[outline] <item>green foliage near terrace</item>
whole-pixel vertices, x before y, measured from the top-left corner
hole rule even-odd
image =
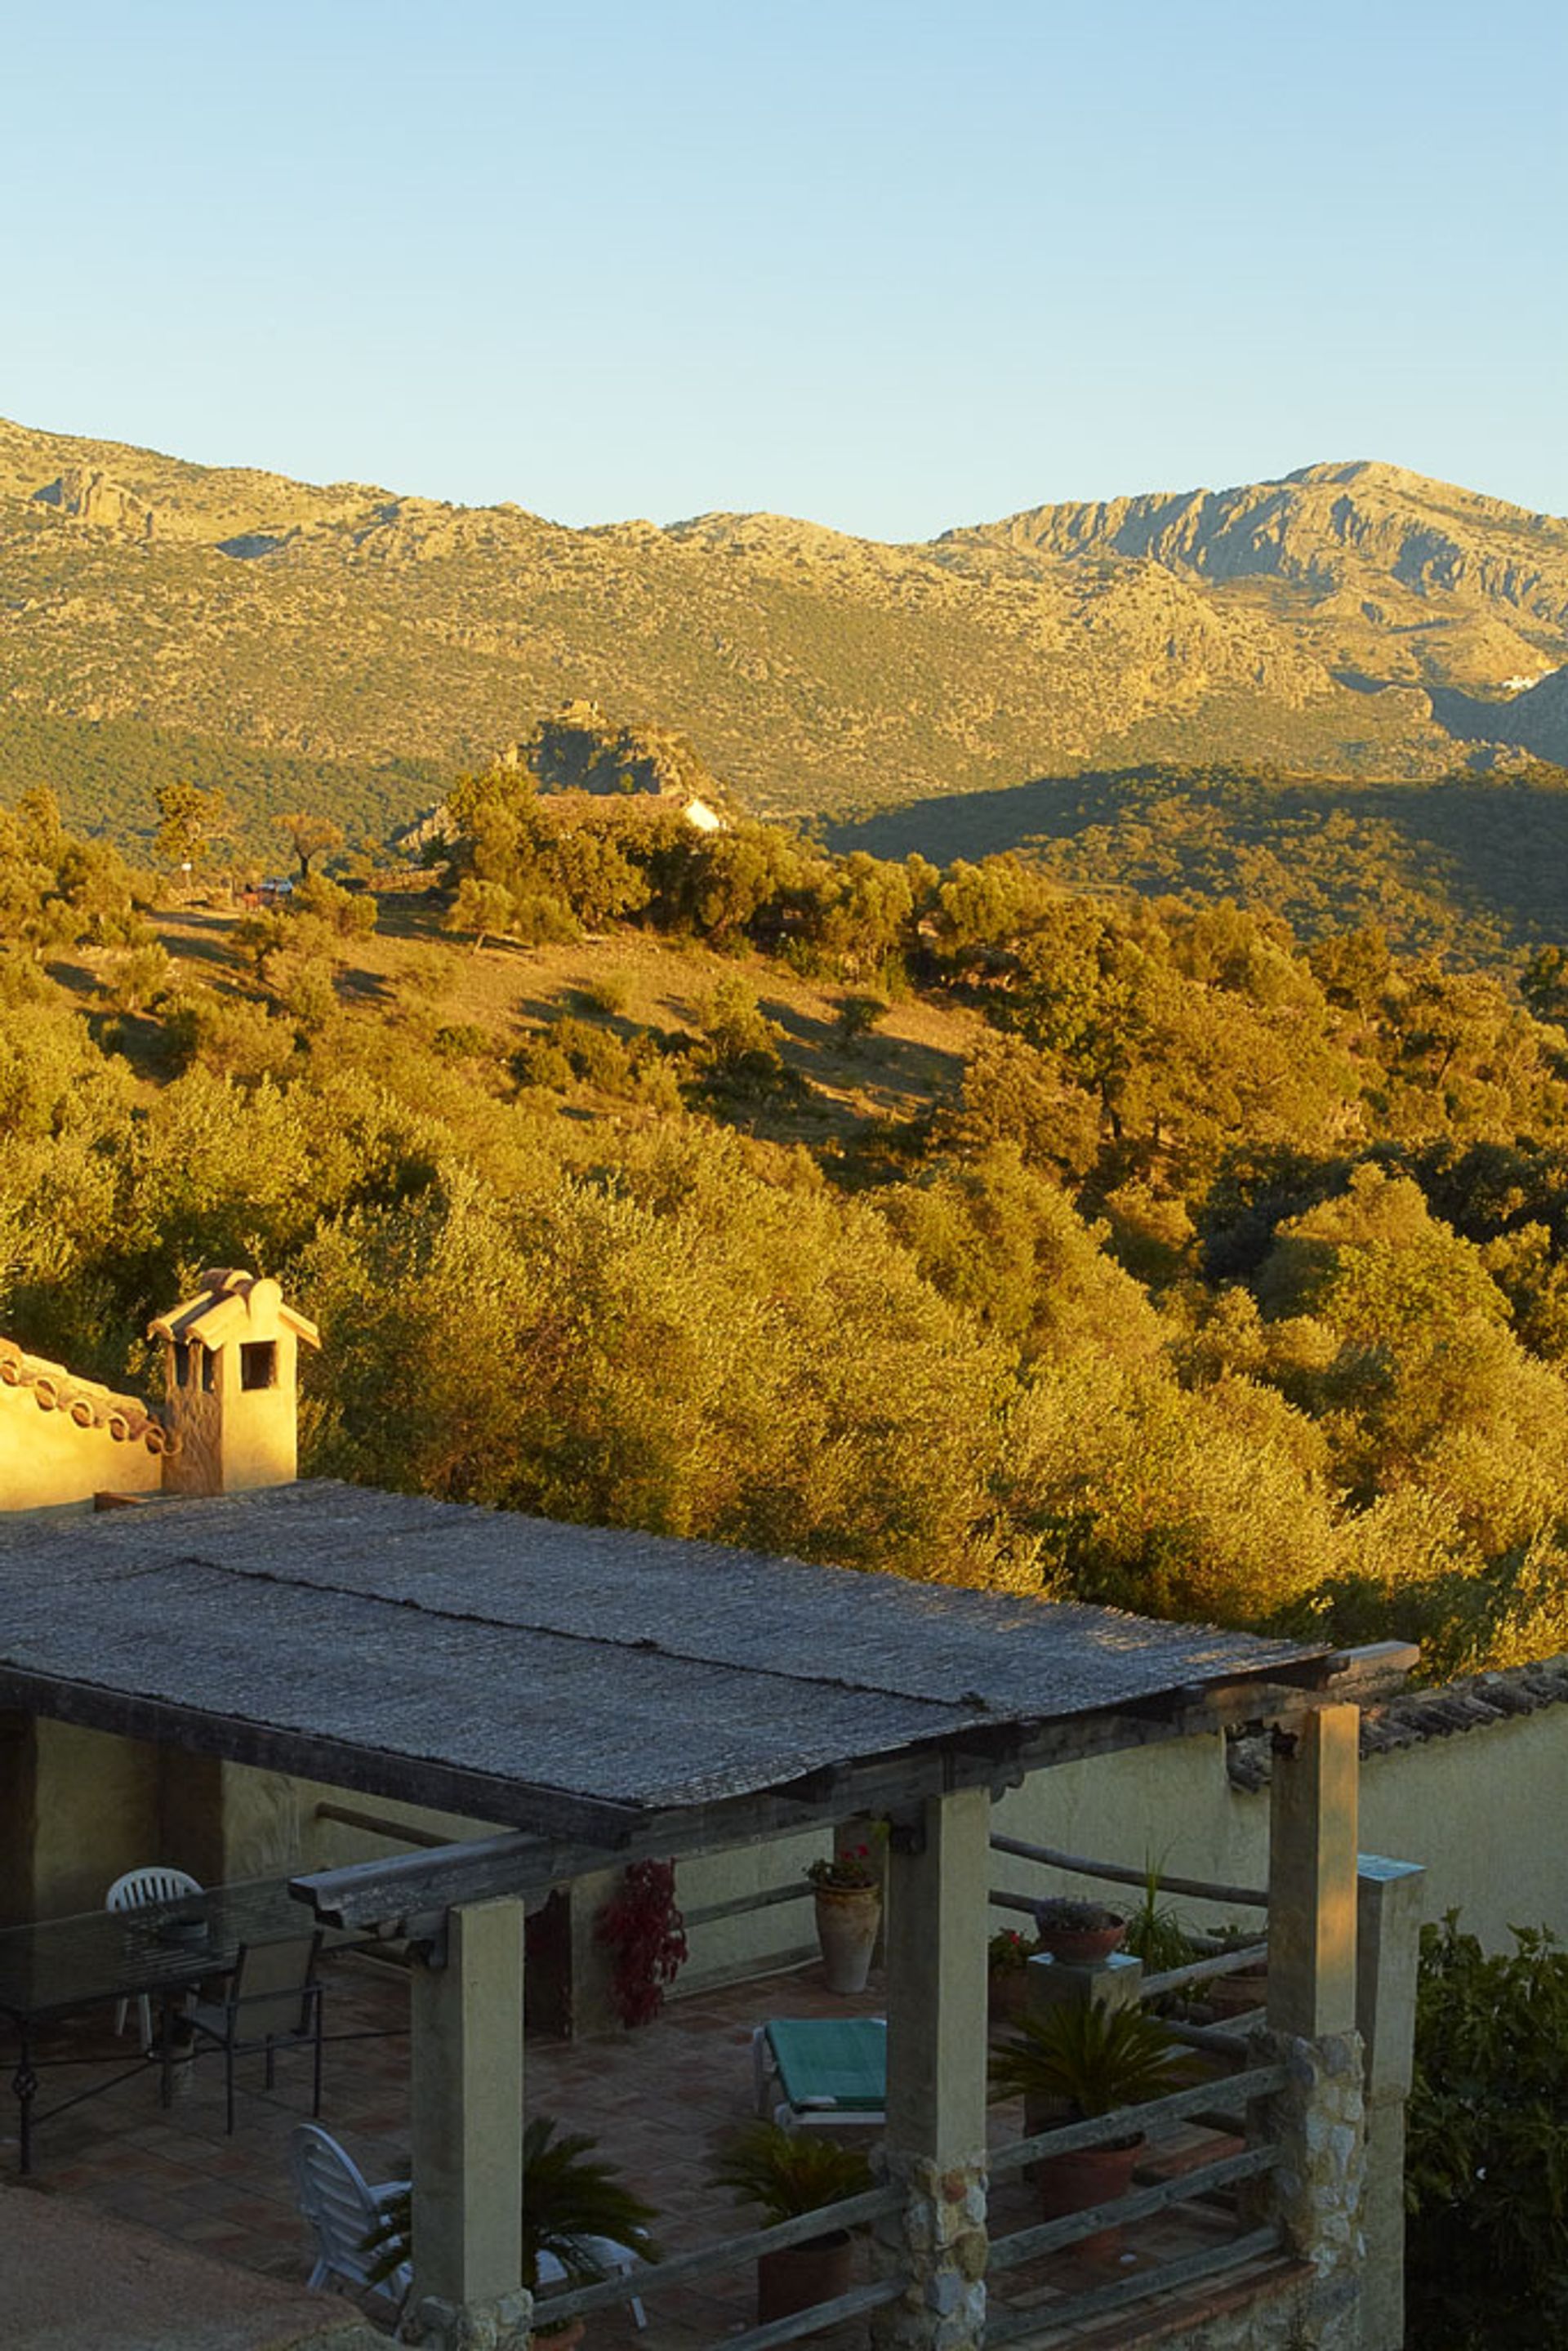
[[[1418,1983],[1415,2077],[1408,2106],[1406,2291],[1412,2341],[1423,2351],[1514,2351],[1563,2339],[1568,2329],[1568,2174],[1562,2120],[1568,2087],[1568,1955],[1546,1931],[1514,1929],[1515,1950],[1488,1955],[1450,1913],[1441,1926],[1424,1929]]]
[[[754,824],[705,838],[646,799],[542,795],[520,767],[461,780],[423,912],[312,871],[283,907],[146,925],[113,853],[73,841],[41,795],[0,826],[8,953],[0,958],[0,1323],[28,1345],[111,1379],[145,1379],[139,1332],[206,1263],[265,1264],[324,1326],[305,1431],[309,1469],[599,1522],[632,1524],[925,1577],[1348,1639],[1413,1635],[1442,1672],[1568,1646],[1568,1040],[1500,978],[1396,953],[1376,929],[1327,935],[1305,951],[1282,920],[1227,904],[1094,899],[1014,861],[885,863]],[[1561,957],[1531,963],[1530,1001],[1552,1008]],[[573,956],[600,976],[564,998],[554,974]],[[925,1092],[888,1092],[897,1068],[925,1068]]]

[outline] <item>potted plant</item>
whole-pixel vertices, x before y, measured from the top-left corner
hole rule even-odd
[[[538,2116],[524,2127],[523,2141],[521,2284],[538,2294],[542,2255],[553,2256],[570,2283],[587,2283],[606,2274],[592,2240],[609,2241],[651,2262],[660,2256],[648,2229],[656,2212],[622,2180],[609,2163],[592,2153],[598,2142],[589,2135],[566,2133],[548,2116]],[[380,2225],[366,2242],[379,2255],[372,2274],[378,2280],[389,2277],[413,2253],[412,2194],[407,2189],[387,2201]],[[540,2305],[534,2334],[550,2340],[555,2351],[567,2351],[582,2338],[583,2322],[576,2319],[551,2329],[546,2302]]]
[[[1035,1917],[1039,1949],[1064,1964],[1094,1965],[1118,1949],[1126,1933],[1126,1922],[1123,1915],[1098,1903],[1075,1897],[1053,1896],[1036,1904]]]
[[[1184,1929],[1173,1907],[1160,1900],[1161,1882],[1157,1865],[1146,1863],[1144,1896],[1127,1922],[1125,1949],[1142,1961],[1145,1974],[1153,1975],[1180,1968],[1196,1957],[1196,1947]]]
[[[873,2180],[864,2150],[836,2139],[788,2131],[771,2121],[757,2120],[744,2126],[730,2141],[713,2174],[716,2184],[734,2189],[738,2202],[756,2206],[771,2224],[828,2207],[870,2189]],[[758,2319],[763,2325],[846,2293],[852,2283],[853,2241],[851,2230],[835,2228],[800,2243],[762,2253],[758,2261]]]
[[[1157,2097],[1179,2086],[1187,2071],[1186,2063],[1162,2020],[1139,2007],[1065,2001],[1023,2017],[1016,2033],[996,2044],[990,2057],[990,2080],[993,2097],[1024,2096],[1026,2106],[1055,2102],[1068,2122],[1095,2118]],[[1045,2158],[1034,2168],[1044,2218],[1086,2210],[1126,2192],[1144,2139],[1134,2132],[1080,2151]],[[1107,2251],[1117,2234],[1113,2230],[1084,2241],[1080,2252]]]
[[[818,1857],[805,1871],[815,1896],[816,1921],[829,1990],[846,1994],[864,1990],[880,1923],[882,1862],[880,1847],[869,1838],[862,1841],[840,1840],[831,1856]]]
[[[1228,1973],[1207,1980],[1201,1987],[1201,1997],[1218,2021],[1222,2021],[1262,2008],[1267,1997],[1268,1962],[1266,1953]],[[1210,1928],[1208,1938],[1216,1955],[1224,1951],[1251,1948],[1267,1943],[1267,1928],[1228,1925]]]
[[[990,1937],[988,1946],[988,2002],[991,2025],[1015,2022],[1023,2012],[1028,1995],[1027,1962],[1038,1948],[1034,1938],[1015,1928],[1006,1928]]]

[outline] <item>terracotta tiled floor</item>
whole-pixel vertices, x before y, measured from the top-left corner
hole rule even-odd
[[[116,2041],[108,2011],[46,2045],[43,2053],[93,2061],[44,2074],[34,2169],[40,2192],[77,2199],[239,2265],[294,2283],[306,2277],[312,2259],[308,2231],[293,2204],[285,2161],[288,2131],[309,2109],[308,2057],[281,2057],[276,2094],[263,2092],[259,2059],[242,2064],[238,2126],[232,2140],[224,2135],[222,2068],[211,2053],[188,2068],[181,2094],[167,2115],[159,2107],[152,2067],[51,2120],[46,2111],[57,2097],[125,2062],[131,2041]],[[750,2026],[768,2015],[878,2013],[880,1988],[847,2002],[826,1992],[814,1968],[674,2001],[653,2027],[632,2036],[571,2045],[529,2039],[527,2105],[597,2136],[604,2150],[660,2210],[665,2250],[685,2251],[751,2225],[706,2176],[717,2142],[750,2111]],[[324,2121],[372,2179],[407,2174],[407,1985],[396,1971],[350,1955],[330,1960]],[[627,2312],[599,2314],[591,2324],[594,2351],[697,2351],[756,2323],[750,2265],[697,2286],[651,2293],[647,2335],[637,2336]],[[1121,2249],[1097,2264],[1066,2257],[995,2280],[994,2299],[1036,2309],[1044,2327],[1052,2300],[1231,2232],[1227,2216],[1187,2206],[1127,2234]],[[1029,2188],[1014,2179],[993,2191],[992,2225],[998,2236],[1037,2217]],[[0,2089],[0,2164],[15,2171],[14,2114]],[[864,2345],[864,2321],[812,2339],[830,2351]],[[994,2109],[992,2133],[999,2142],[1019,2134],[1018,2111]],[[366,2314],[390,2316],[389,2304],[365,2302]]]

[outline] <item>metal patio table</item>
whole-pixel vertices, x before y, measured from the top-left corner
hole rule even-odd
[[[164,2022],[161,2039],[162,2096],[169,2104],[172,2080],[172,2014],[183,1995],[210,1979],[232,1974],[241,1945],[309,1938],[317,1930],[309,1907],[290,1896],[286,1880],[242,1883],[122,1912],[96,1911],[0,1931],[0,2014],[16,2027],[19,2048],[12,2083],[18,2107],[19,2171],[30,2172],[34,2126],[141,2072],[143,2060],[34,2116],[39,2064],[93,2062],[78,2059],[34,2061],[37,2028],[84,2010],[143,1995],[161,2003]],[[176,1922],[200,1921],[201,1937],[176,1930]]]

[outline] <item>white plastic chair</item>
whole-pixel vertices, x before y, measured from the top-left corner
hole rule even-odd
[[[401,2306],[413,2283],[412,2265],[406,2261],[385,2278],[372,2283],[370,2273],[378,2257],[365,2251],[365,2241],[380,2224],[387,2202],[411,2187],[407,2179],[369,2184],[340,2144],[318,2124],[301,2124],[290,2134],[289,2162],[299,2208],[317,2237],[318,2259],[308,2283],[314,2289],[334,2276],[382,2294]],[[580,2239],[583,2251],[604,2275],[631,2276],[642,2260],[635,2252],[618,2241],[596,2235]],[[556,2255],[542,2250],[537,2258],[539,2287],[565,2285],[569,2273]],[[640,2296],[629,2302],[638,2329],[646,2327],[646,2314]]]
[[[289,2164],[298,2206],[315,2234],[318,2257],[308,2283],[314,2289],[334,2277],[381,2294],[401,2306],[412,2285],[412,2267],[406,2261],[386,2278],[372,2282],[370,2273],[379,2257],[365,2250],[365,2241],[379,2225],[388,2200],[409,2187],[407,2181],[392,2180],[371,2185],[339,2142],[317,2124],[301,2124],[289,2136]]]
[[[105,1908],[111,1912],[123,1912],[204,1893],[202,1883],[177,1868],[155,1865],[128,1871],[114,1881],[105,1897]],[[150,2054],[152,2047],[151,2006],[146,1994],[136,1996],[143,2053]],[[122,1999],[117,2005],[115,2031],[123,2033],[130,2002]]]
[[[617,2241],[591,2234],[579,2240],[583,2251],[605,2276],[632,2276],[643,2257]],[[566,2283],[569,2273],[558,2257],[544,2249],[538,2254],[538,2282],[540,2289]],[[641,2297],[632,2296],[629,2304],[637,2327],[642,2330],[646,2325],[646,2315]],[[548,2316],[548,2304],[539,2304],[540,2317]]]

